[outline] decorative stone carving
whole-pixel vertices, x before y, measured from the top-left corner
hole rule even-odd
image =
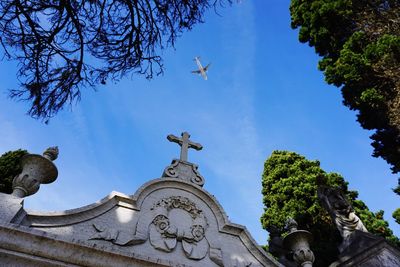
[[[245,262],[241,261],[238,261],[240,260],[236,259],[232,261],[231,266],[234,267],[248,267],[252,266],[252,263],[251,262],[243,261]]]
[[[138,233],[135,235],[118,230],[114,229],[109,229],[108,227],[97,225],[99,224],[93,224],[93,226],[97,232],[93,236],[88,239],[91,240],[103,240],[112,242],[114,244],[122,246],[128,246],[135,245],[143,243],[147,241],[147,235],[145,234]]]
[[[339,251],[342,252],[350,245],[353,240],[353,235],[356,230],[364,232],[368,232],[360,219],[355,213],[352,207],[347,200],[345,196],[340,188],[333,188],[325,186],[319,186],[318,191],[318,196],[324,208],[327,210],[341,235],[343,240],[339,247]]]
[[[43,156],[49,160],[52,161],[56,160],[58,158],[59,150],[57,146],[55,147],[50,147],[46,149],[43,153]]]
[[[315,260],[314,255],[310,248],[303,246],[304,247],[300,247],[293,252],[293,259],[299,264],[304,267],[308,266],[312,266],[312,265],[314,261]]]
[[[148,233],[137,233],[134,235],[115,229],[110,229],[109,227],[93,224],[94,229],[97,231],[89,240],[104,240],[120,246],[128,246],[140,244],[149,240],[151,245],[158,250],[166,252],[172,252],[177,247],[178,243],[182,243],[182,248],[187,258],[194,260],[201,260],[208,254],[210,259],[219,266],[223,266],[222,250],[211,247],[205,235],[208,225],[207,221],[202,211],[192,201],[185,197],[179,196],[172,196],[160,200],[154,204],[151,210],[154,214],[153,218],[148,228]]]
[[[58,176],[58,172],[56,166],[51,162],[58,157],[58,147],[50,147],[44,152],[42,156],[34,154],[28,154],[22,157],[21,162],[22,167],[22,171],[19,175],[14,178],[13,183],[13,190],[12,195],[22,198],[36,193],[39,190],[40,184],[46,184],[54,182]]]
[[[299,265],[305,267],[311,267],[315,259],[314,255],[310,248],[310,244],[312,240],[312,236],[310,232],[303,230],[297,230],[297,223],[293,218],[289,218],[287,222],[286,227],[289,233],[283,240],[283,244],[285,248],[289,249],[293,254],[293,260]]]
[[[168,135],[167,138],[170,142],[173,142],[177,143],[181,146],[180,159],[174,159],[171,164],[171,165],[166,168],[165,169],[162,175],[162,177],[176,178],[186,180],[191,182],[197,185],[202,186],[204,185],[204,179],[198,171],[198,165],[188,162],[188,149],[193,148],[197,150],[202,150],[202,145],[198,143],[195,143],[190,140],[189,141],[190,135],[186,132],[181,133],[182,138],[179,138],[173,135]]]
[[[223,267],[224,266],[223,261],[222,253],[221,249],[214,248],[210,247],[209,254],[210,259],[219,266]]]
[[[176,178],[181,179],[192,182],[193,183],[199,186],[203,186],[205,182],[204,178],[202,177],[198,171],[198,166],[195,164],[178,160],[179,159],[174,159],[171,164],[171,165],[166,168],[165,169],[161,177]]]
[[[13,187],[13,191],[12,195],[22,198],[26,196],[32,195],[36,193],[39,190],[40,186],[40,182],[35,179],[31,177],[27,174],[23,175],[20,174],[14,178],[12,186]]]
[[[177,196],[173,196],[159,201],[151,208],[155,212],[155,216],[149,227],[149,236],[150,242],[154,248],[167,252],[173,251],[177,245],[181,241],[183,250],[186,256],[191,259],[198,260],[203,259],[209,251],[210,246],[205,236],[205,232],[208,226],[206,219],[201,210],[197,208],[195,204],[185,197]],[[171,216],[171,212],[175,210],[179,210],[184,212],[175,212],[175,216]]]
[[[40,184],[54,181],[57,175],[57,170],[51,161],[56,159],[58,152],[56,148],[49,149],[42,155],[29,155],[22,173],[15,181],[15,195],[0,193],[0,265],[13,266],[116,266],[135,266],[139,267],[150,266],[201,266],[254,267],[281,266],[274,258],[266,253],[257,244],[245,227],[231,222],[223,209],[214,196],[202,188],[204,180],[197,171],[197,166],[187,161],[187,154],[183,153],[189,148],[189,135],[184,133],[181,140],[170,135],[170,141],[176,140],[182,147],[181,158],[173,161],[172,166],[166,169],[164,177],[149,181],[132,195],[115,192],[95,203],[76,209],[57,212],[37,212],[25,210],[22,205],[24,199],[16,196],[25,196],[36,191]],[[27,169],[27,163],[31,164],[32,169]]]

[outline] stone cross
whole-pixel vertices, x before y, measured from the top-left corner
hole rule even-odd
[[[188,150],[189,148],[193,148],[197,150],[201,150],[203,148],[201,144],[192,142],[193,141],[189,140],[190,136],[189,133],[185,132],[184,132],[181,134],[182,138],[177,137],[171,134],[167,136],[167,138],[170,142],[174,142],[179,144],[181,146],[180,159],[182,161],[187,161],[188,159]]]

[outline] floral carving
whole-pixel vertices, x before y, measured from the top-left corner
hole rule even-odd
[[[169,228],[169,222],[168,218],[163,215],[158,215],[155,219],[154,217],[153,224],[155,225],[158,232],[162,233],[166,232],[164,231]]]
[[[181,243],[184,253],[189,259],[196,260],[200,260],[207,256],[219,266],[223,266],[222,251],[218,248],[211,247],[206,237],[206,232],[208,224],[202,210],[197,207],[196,204],[186,197],[178,196],[172,196],[160,200],[154,204],[151,210],[154,214],[154,216],[148,227],[148,234],[138,232],[134,235],[126,232],[95,224],[93,226],[97,232],[88,240],[104,240],[120,246],[128,246],[141,244],[149,240],[151,245],[156,249],[166,252],[171,252]],[[171,214],[177,211],[181,213]]]
[[[180,196],[170,196],[172,197],[162,199],[155,204],[152,208],[152,210],[160,209],[158,208],[164,209],[168,212],[172,209],[181,209],[186,211],[191,215],[193,219],[195,219],[199,217],[203,217],[202,211],[196,207],[196,205],[191,201],[188,198]]]
[[[185,197],[179,196],[173,196],[162,199],[155,204],[152,209],[156,214],[149,227],[150,242],[154,248],[167,252],[173,251],[178,244],[178,242],[182,242],[182,247],[185,254],[189,259],[199,260],[204,258],[210,250],[210,247],[205,235],[208,225],[203,213],[192,201]],[[170,219],[170,212],[177,209],[184,212],[179,219],[179,223],[175,220],[175,226]],[[185,219],[185,213],[188,219]]]
[[[203,227],[204,226],[198,225],[195,225],[191,226],[191,232],[193,236],[195,241],[197,242],[201,241],[204,237],[205,231]]]

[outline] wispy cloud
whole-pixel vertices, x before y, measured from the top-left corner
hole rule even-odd
[[[235,24],[226,25],[225,27],[233,27],[237,29],[235,38],[225,37],[230,40],[235,39],[237,43],[226,44],[226,49],[233,63],[230,70],[232,79],[225,85],[224,94],[229,96],[229,100],[225,99],[224,104],[206,112],[199,112],[197,122],[199,126],[197,132],[207,140],[202,141],[207,144],[203,165],[211,171],[209,179],[218,179],[224,188],[215,193],[225,207],[234,222],[246,225],[257,241],[264,244],[267,237],[261,226],[259,221],[262,211],[261,179],[264,157],[262,147],[255,120],[254,99],[255,95],[254,86],[256,47],[254,6],[249,4],[236,10],[235,19]]]

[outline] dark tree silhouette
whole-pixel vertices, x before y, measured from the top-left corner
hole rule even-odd
[[[194,25],[202,22],[204,12],[211,7],[215,8],[219,5],[230,4],[232,0],[74,0],[2,0],[0,4],[0,42],[7,59],[16,59],[19,63],[18,75],[22,88],[11,90],[10,94],[13,98],[29,100],[32,104],[28,113],[33,117],[46,119],[54,115],[67,104],[80,100],[80,87],[92,87],[98,83],[105,84],[107,79],[117,80],[131,71],[150,78],[163,72],[162,58],[159,53],[161,49],[174,45],[177,37],[186,30],[191,30]]]
[[[29,153],[25,150],[18,149],[20,150],[9,151],[5,153],[0,156],[0,192],[10,194],[13,192],[12,185],[13,180],[17,175],[21,173],[22,169],[20,162],[24,155]]]
[[[374,131],[371,137],[374,150],[373,156],[382,158],[390,164],[393,173],[400,173],[400,78],[398,74],[400,69],[400,0],[292,0],[290,8],[293,28],[299,28],[299,40],[314,47],[317,54],[322,57],[318,68],[324,72],[326,81],[341,88],[344,105],[358,112],[357,119],[363,128]]]

